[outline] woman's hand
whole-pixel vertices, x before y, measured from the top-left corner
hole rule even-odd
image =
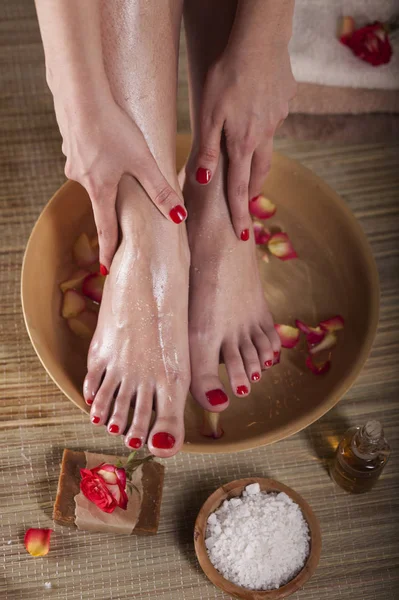
[[[207,75],[202,105],[200,145],[198,154],[196,178],[199,183],[204,184],[209,182],[218,164],[222,133],[224,133],[229,160],[227,189],[232,221],[237,236],[243,240],[247,240],[250,223],[248,200],[260,194],[264,180],[270,169],[272,155],[273,137],[278,126],[288,116],[288,103],[295,94],[296,86],[291,69],[287,43],[272,44],[260,54],[246,53],[244,47],[232,49],[228,47],[217,63],[213,65]]]
[[[182,199],[170,185],[159,169],[140,130],[132,120],[115,102],[112,97],[103,92],[100,103],[79,101],[72,111],[65,102],[60,109],[55,101],[57,118],[63,140],[62,150],[66,158],[65,174],[68,178],[79,182],[87,191],[91,200],[99,239],[100,257],[101,264],[108,272],[118,243],[118,224],[115,206],[118,184],[123,174],[130,174],[138,180],[154,204],[168,219],[178,224],[185,220],[187,215]]]

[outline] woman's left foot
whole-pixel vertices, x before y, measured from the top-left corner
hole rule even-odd
[[[265,299],[260,279],[256,256],[256,250],[252,231],[244,231],[241,241],[237,239],[232,227],[225,194],[225,175],[226,159],[221,156],[217,171],[208,185],[202,186],[195,182],[195,175],[188,166],[183,190],[189,216],[187,222],[191,258],[190,277],[189,332],[191,370],[191,393],[202,407],[213,412],[219,412],[228,407],[228,398],[218,375],[219,363],[224,361],[233,393],[239,397],[248,396],[252,384],[260,380],[262,372],[270,368],[279,361],[281,342],[274,328],[273,319]]]

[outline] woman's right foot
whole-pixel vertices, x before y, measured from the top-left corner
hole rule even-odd
[[[132,451],[147,443],[151,453],[160,457],[170,457],[180,449],[184,441],[184,408],[189,386],[190,372],[188,341],[188,281],[189,255],[185,225],[178,226],[166,220],[162,214],[152,206],[140,185],[132,177],[124,176],[119,185],[117,208],[122,238],[105,285],[98,323],[90,348],[88,359],[88,371],[84,385],[84,398],[91,407],[91,419],[94,425],[107,425],[108,432],[115,435],[125,435],[125,443]],[[150,425],[154,405],[156,415],[154,423]],[[133,407],[133,419],[129,423],[129,410]]]
[[[259,274],[254,238],[252,229],[243,233],[242,241],[238,240],[232,226],[225,193],[226,158],[221,155],[217,169],[208,185],[199,185],[195,179],[195,173],[190,167],[196,160],[190,160],[186,169],[186,177],[183,189],[188,212],[187,226],[191,256],[190,279],[189,331],[191,370],[191,392],[200,405],[210,411],[219,412],[228,407],[228,397],[218,376],[219,362],[225,363],[233,394],[239,397],[248,396],[252,385],[259,381],[263,373],[279,362],[281,342],[274,328],[273,319],[266,302]]]

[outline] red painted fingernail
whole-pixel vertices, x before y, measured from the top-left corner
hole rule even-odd
[[[249,229],[245,229],[241,232],[241,236],[240,236],[242,241],[248,241],[249,239]]]
[[[91,419],[92,423],[94,424],[98,424],[100,421],[100,417],[96,416],[93,416]]]
[[[273,361],[272,360],[268,360],[264,362],[265,366],[269,368],[270,367],[273,365]]]
[[[172,449],[175,444],[175,439],[171,434],[164,432],[157,432],[152,438],[152,443],[155,448],[164,449]]]
[[[243,395],[247,394],[249,390],[248,390],[247,386],[243,385],[236,387],[236,394],[239,395]]]
[[[252,374],[251,379],[252,381],[256,382],[260,380],[260,374],[257,372],[256,372]]]
[[[108,275],[108,270],[104,265],[100,264],[100,271],[101,275],[106,276]]]
[[[197,170],[196,174],[196,178],[197,182],[201,184],[205,184],[209,183],[212,174],[210,170],[206,168],[199,167]]]
[[[173,207],[169,213],[169,215],[173,222],[177,224],[181,223],[187,216],[187,212],[183,206],[181,205],[175,205],[177,206]]]
[[[108,429],[109,432],[115,434],[119,433],[119,426],[115,424],[111,424]]]
[[[205,394],[209,402],[212,406],[220,405],[225,403],[229,400],[226,394],[223,390],[219,389],[214,389],[216,390],[211,390],[207,392]]]
[[[135,449],[139,449],[142,445],[142,441],[138,438],[131,438],[128,443],[129,447]]]

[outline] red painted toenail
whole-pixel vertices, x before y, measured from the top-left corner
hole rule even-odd
[[[248,390],[247,386],[243,385],[236,387],[236,394],[239,395],[243,395],[247,394],[249,390]]]
[[[210,170],[206,168],[199,167],[197,170],[196,174],[196,178],[197,182],[201,184],[205,184],[209,183],[212,174]]]
[[[214,389],[216,390],[211,390],[207,392],[205,394],[209,402],[212,406],[214,406],[226,403],[228,400],[228,398],[226,394],[223,390],[219,389]]]
[[[268,360],[264,362],[265,366],[269,368],[270,367],[273,365],[273,361],[272,360]]]
[[[106,276],[108,275],[108,270],[104,265],[100,264],[100,271],[101,275]]]
[[[249,229],[245,229],[241,232],[241,236],[240,236],[242,241],[248,241],[249,239]]]
[[[175,439],[171,434],[164,432],[157,432],[159,433],[154,434],[152,438],[152,443],[155,448],[164,449],[172,449],[175,444]]]
[[[115,424],[111,424],[108,429],[109,432],[115,434],[119,433],[119,426]]]
[[[92,405],[94,400],[90,398],[86,400],[86,402],[88,405]]]
[[[173,222],[177,224],[181,223],[187,216],[187,212],[183,206],[181,205],[177,205],[171,209],[169,213],[169,215]]]
[[[252,374],[251,379],[252,381],[256,382],[260,380],[260,374],[257,372],[256,372]]]
[[[280,363],[280,352],[274,352],[273,355],[274,355],[274,359],[273,364],[277,364]]]
[[[129,447],[135,449],[139,449],[142,445],[142,441],[138,438],[131,438],[128,443]]]
[[[100,421],[100,417],[96,416],[93,416],[91,419],[92,423],[94,424],[98,424]]]

